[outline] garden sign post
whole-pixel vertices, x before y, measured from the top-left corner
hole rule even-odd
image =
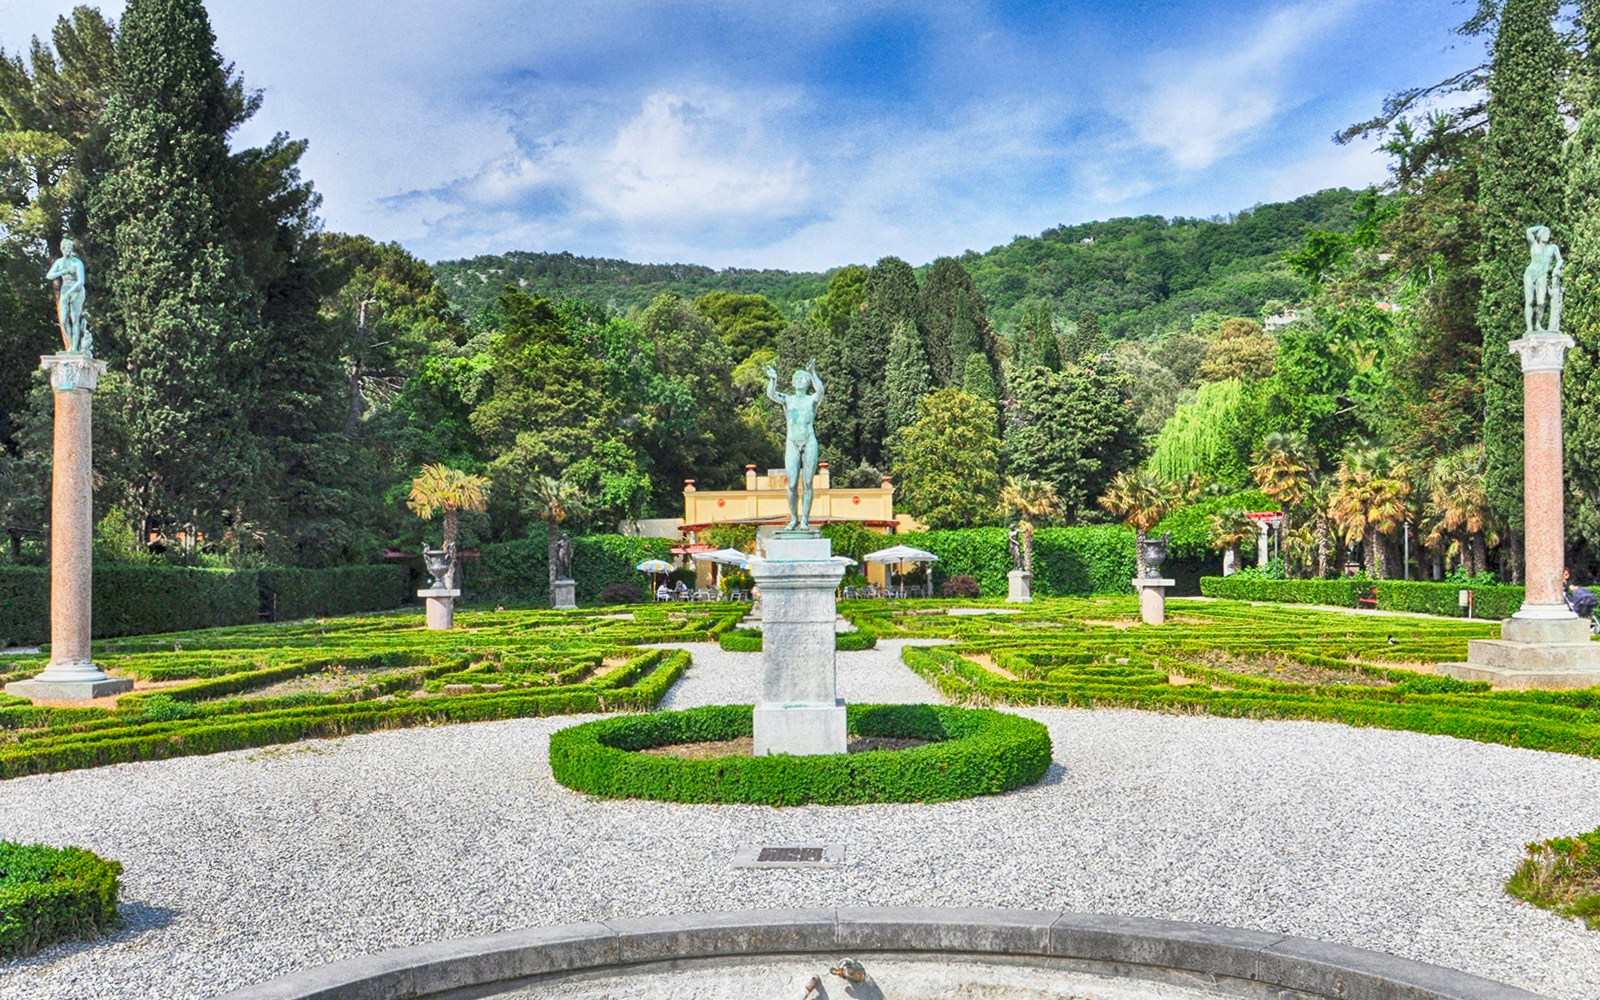
[[[8,684],[5,693],[37,700],[85,700],[132,690],[132,680],[110,677],[93,664],[91,651],[93,523],[92,484],[92,394],[107,364],[92,357],[93,337],[88,331],[84,302],[85,269],[70,240],[62,240],[61,257],[53,264],[46,277],[59,282],[57,310],[64,350],[41,358],[41,367],[49,372],[54,393],[54,425],[51,524],[50,660],[45,670],[33,678]]]

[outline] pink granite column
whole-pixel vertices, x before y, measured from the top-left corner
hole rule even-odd
[[[1511,350],[1521,356],[1524,376],[1525,480],[1525,601],[1515,618],[1560,619],[1573,617],[1564,600],[1563,582],[1564,558],[1564,463],[1562,439],[1561,384],[1565,350],[1574,341],[1562,334],[1535,334],[1511,343]]]
[[[91,652],[93,511],[92,502],[92,393],[107,364],[83,353],[64,353],[41,358],[41,366],[51,373],[55,409],[51,533],[51,658],[45,670],[35,677],[6,685],[7,693],[43,700],[90,699],[131,690],[131,680],[110,677],[93,664]]]

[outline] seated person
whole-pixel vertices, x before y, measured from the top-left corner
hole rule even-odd
[[[659,601],[665,601],[671,599],[671,593],[665,581],[658,586],[656,593],[656,599]]]
[[[679,599],[685,599],[689,593],[689,589],[683,580],[679,579],[674,588],[674,594]]]
[[[1566,601],[1570,609],[1580,617],[1585,618],[1591,617],[1600,603],[1600,599],[1589,589],[1572,585],[1570,577],[1570,571],[1564,571],[1564,585]]]

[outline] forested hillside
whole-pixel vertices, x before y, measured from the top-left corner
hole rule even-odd
[[[1144,216],[1057,227],[982,252],[968,251],[959,258],[974,279],[996,327],[1008,332],[1018,324],[1025,304],[1046,299],[1058,315],[1097,314],[1104,329],[1117,336],[1148,336],[1200,312],[1255,316],[1270,302],[1293,302],[1306,295],[1308,283],[1284,264],[1284,252],[1299,248],[1308,229],[1347,233],[1354,223],[1355,191],[1331,189],[1283,203],[1261,205],[1230,217],[1209,220]],[[441,287],[467,318],[476,316],[510,286],[528,294],[591,301],[621,312],[642,308],[664,290],[692,299],[711,291],[764,295],[789,316],[800,317],[825,290],[829,275],[735,268],[720,270],[694,264],[642,264],[562,253],[518,252],[436,263],[434,269]]]

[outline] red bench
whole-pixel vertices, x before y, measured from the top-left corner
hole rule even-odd
[[[1367,595],[1357,597],[1358,607],[1370,607],[1376,610],[1378,603],[1378,589],[1375,585]]]

